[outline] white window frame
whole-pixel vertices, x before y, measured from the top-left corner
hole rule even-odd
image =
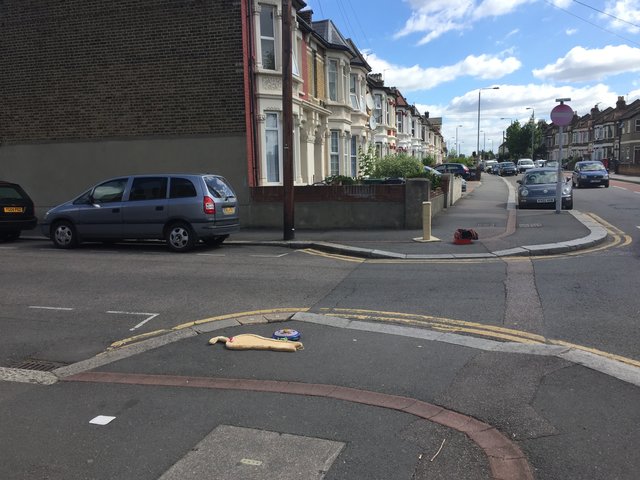
[[[329,100],[336,102],[338,101],[338,70],[339,64],[337,59],[329,59],[328,64],[327,72],[328,80],[328,96]]]
[[[636,119],[635,122],[635,132],[640,132],[640,119]]]
[[[374,117],[377,123],[380,124],[382,123],[382,108],[383,102],[382,95],[377,93],[375,94],[374,95]]]
[[[354,135],[350,139],[350,167],[351,173],[350,171],[352,177],[357,177],[358,165],[357,155],[358,151],[358,137]]]
[[[360,90],[359,92],[360,86],[359,80],[357,74],[351,73],[349,77],[349,89],[350,101],[352,109],[357,111],[361,110],[360,105]]]
[[[265,112],[264,144],[265,146],[263,160],[264,176],[266,184],[277,185],[281,184],[282,174],[282,131],[281,116],[279,112]],[[274,159],[269,159],[269,152],[267,146],[267,138],[269,132],[275,132],[277,141]],[[269,119],[272,119],[275,118],[276,122],[275,128],[269,128]]]
[[[339,175],[340,173],[340,130],[331,130],[330,135],[330,140],[329,151],[330,155],[329,164],[329,172],[330,176]]]
[[[260,4],[260,15],[259,19],[260,31],[260,60],[263,69],[276,71],[278,67],[278,61],[276,37],[276,23],[277,7],[272,4]],[[270,42],[273,46],[273,68],[266,66],[265,61],[265,55],[263,47],[264,42]],[[271,25],[273,32],[273,37],[264,35],[263,28],[262,29],[265,12],[271,12]]]

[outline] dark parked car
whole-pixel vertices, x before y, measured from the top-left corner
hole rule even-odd
[[[502,162],[498,164],[499,166],[499,175],[502,176],[510,176],[517,175],[518,171],[516,165],[512,162]]]
[[[0,181],[0,241],[11,241],[19,238],[22,230],[27,230],[35,228],[37,224],[37,219],[34,213],[34,205],[32,200],[20,185],[4,181]]]
[[[470,176],[470,172],[468,167],[461,163],[443,163],[435,167],[436,170],[442,173],[450,173],[462,176],[466,180],[468,180]]]
[[[549,168],[538,168],[531,169],[524,173],[522,179],[518,180],[517,199],[518,208],[555,208],[557,178],[557,170]],[[562,188],[562,208],[570,211],[573,207],[573,191],[571,182],[567,179],[563,179]]]
[[[578,161],[575,165],[572,177],[572,184],[577,188],[584,186],[597,186],[604,185],[605,189],[609,187],[609,177],[608,172],[602,163],[598,161]]]
[[[42,233],[51,239],[57,248],[72,248],[85,240],[112,242],[125,239],[164,239],[169,249],[178,252],[189,251],[200,240],[209,245],[218,246],[232,233],[239,230],[239,215],[237,201],[234,191],[223,177],[210,174],[155,174],[126,176],[107,180],[93,187],[75,199],[53,208],[47,212],[41,225]]]

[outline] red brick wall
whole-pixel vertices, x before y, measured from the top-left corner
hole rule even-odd
[[[241,14],[240,0],[1,0],[0,5],[0,144],[115,138],[242,134],[246,129],[244,113]]]

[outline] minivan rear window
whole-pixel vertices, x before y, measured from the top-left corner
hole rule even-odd
[[[211,194],[219,198],[235,198],[235,195],[233,191],[230,186],[226,184],[222,178],[218,177],[205,177],[205,182]]]
[[[172,177],[170,185],[170,198],[184,198],[193,197],[197,196],[196,188],[193,184],[189,179],[176,177]]]

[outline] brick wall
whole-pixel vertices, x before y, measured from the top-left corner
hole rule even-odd
[[[0,144],[115,138],[242,134],[245,130],[243,87],[241,13],[239,0],[1,0],[0,8]]]

